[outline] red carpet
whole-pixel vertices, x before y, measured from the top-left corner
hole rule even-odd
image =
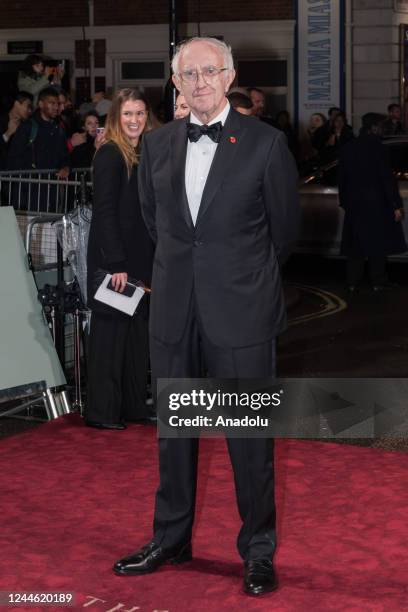
[[[232,478],[224,440],[205,440],[201,442],[199,494],[193,561],[179,568],[167,567],[155,574],[142,577],[117,577],[110,571],[114,561],[145,543],[151,532],[152,504],[157,478],[155,429],[135,425],[123,432],[99,431],[84,427],[78,417],[71,415],[2,442],[0,451],[2,508],[0,591],[71,591],[77,594],[74,609],[104,612],[115,610],[149,612],[205,612],[260,610],[305,611],[390,612],[408,610],[408,486],[408,454],[316,442],[278,441],[277,446],[279,545],[276,562],[281,587],[277,592],[258,600],[251,599],[240,593],[242,568],[234,545],[239,523],[235,506]],[[45,610],[63,610],[56,606],[5,608],[0,609]]]

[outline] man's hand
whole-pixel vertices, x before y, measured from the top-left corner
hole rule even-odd
[[[121,294],[124,290],[127,282],[128,276],[129,275],[125,272],[121,272],[123,273],[116,273],[112,275],[112,284],[115,290],[115,291],[119,291]]]
[[[83,133],[77,132],[72,135],[71,139],[71,143],[73,147],[75,147],[85,143],[86,141],[86,134],[84,131]]]
[[[68,178],[70,172],[70,168],[68,167],[62,167],[56,174],[57,178],[60,179],[64,180]]]
[[[394,213],[394,217],[396,222],[400,222],[403,218],[404,214],[404,210],[400,208],[399,209],[395,209]]]

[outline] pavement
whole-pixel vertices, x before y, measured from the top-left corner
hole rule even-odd
[[[393,286],[389,289],[377,293],[372,290],[367,281],[356,294],[349,294],[345,284],[345,261],[302,256],[292,258],[284,272],[285,282],[300,291],[300,298],[289,310],[289,327],[279,340],[279,374],[283,376],[338,377],[406,377],[408,361],[408,264],[389,263],[389,273]]]
[[[360,378],[407,378],[408,366],[408,263],[388,262],[388,272],[392,287],[379,293],[373,291],[367,279],[356,294],[349,294],[345,282],[345,261],[341,259],[327,259],[311,256],[294,256],[286,266],[284,272],[285,282],[300,291],[300,298],[289,310],[289,326],[279,340],[278,365],[278,374],[283,377]],[[394,435],[390,438],[349,440],[342,441],[394,450],[408,450],[408,440]]]

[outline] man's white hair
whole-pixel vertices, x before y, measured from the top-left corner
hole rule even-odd
[[[230,70],[234,70],[234,65],[231,47],[224,42],[216,38],[210,37],[194,37],[185,41],[184,41],[178,45],[172,60],[172,72],[177,75],[179,72],[179,65],[180,57],[184,49],[189,45],[196,42],[204,42],[213,45],[217,50],[221,52],[224,58],[224,67]]]

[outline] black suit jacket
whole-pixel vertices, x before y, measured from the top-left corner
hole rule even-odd
[[[208,337],[213,344],[224,347],[236,347],[260,344],[277,335],[285,327],[285,309],[278,261],[286,258],[297,236],[298,220],[297,171],[283,134],[266,124],[231,110],[227,118],[205,187],[195,228],[192,222],[185,189],[185,167],[187,144],[186,120],[173,121],[160,129],[145,135],[139,175],[139,190],[143,215],[156,246],[153,270],[151,308],[151,334],[165,343],[178,343],[184,331],[188,312],[194,302]]]
[[[399,193],[397,181],[393,175],[386,145],[382,143],[379,136],[369,134],[360,136],[341,149],[339,160],[339,201],[345,212],[342,237],[341,253],[348,256],[381,256],[405,252],[407,248],[401,223],[395,221],[394,213],[396,209],[404,207]]]

